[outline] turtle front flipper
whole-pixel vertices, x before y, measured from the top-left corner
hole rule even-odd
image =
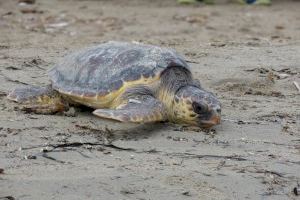
[[[98,109],[93,112],[94,115],[104,118],[111,119],[123,122],[124,122],[147,123],[161,121],[165,121],[166,119],[166,113],[164,105],[158,100],[151,96],[147,95],[146,95],[139,98],[128,99],[126,103],[119,106],[114,109]]]
[[[62,112],[68,109],[68,104],[64,101],[59,93],[51,88],[51,86],[45,87],[31,86],[27,86],[25,87],[17,88],[13,90],[9,93],[7,97],[8,99],[16,102],[21,104],[20,110],[22,110],[26,112],[31,112],[39,114],[51,114],[59,112]]]

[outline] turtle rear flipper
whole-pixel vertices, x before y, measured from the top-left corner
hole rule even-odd
[[[51,86],[45,87],[31,86],[27,86],[25,87],[17,88],[13,90],[9,93],[7,97],[8,99],[16,102],[21,104],[20,110],[22,110],[26,112],[33,112],[39,114],[51,114],[64,111],[68,108],[68,104],[63,100],[60,94],[52,89]]]
[[[163,104],[158,100],[151,96],[146,95],[148,96],[143,96],[143,98],[133,99],[129,99],[126,103],[119,106],[115,109],[98,109],[93,112],[93,114],[99,117],[116,120],[119,121],[124,122],[147,123],[161,121],[165,121],[166,119],[166,112]]]

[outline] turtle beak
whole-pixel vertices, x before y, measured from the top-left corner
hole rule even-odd
[[[201,126],[205,128],[209,128],[215,125],[220,124],[221,120],[221,117],[219,113],[217,113],[213,115],[209,120],[201,121]]]
[[[215,125],[220,124],[221,118],[219,115],[216,115],[212,117],[208,122],[213,125]]]

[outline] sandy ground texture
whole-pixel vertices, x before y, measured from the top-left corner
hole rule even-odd
[[[0,0],[0,189],[0,199],[18,199],[22,200],[45,199],[98,199],[113,200],[137,199],[141,200],[228,199],[300,199],[292,191],[300,179],[300,93],[293,84],[294,80],[300,84],[300,1],[273,1],[273,6],[246,6],[231,4],[206,5],[202,4],[186,6],[177,4],[172,0],[114,0],[110,1],[90,0],[38,0],[32,5],[18,5],[16,0],[7,1]],[[6,92],[15,87],[29,84],[40,85],[50,84],[45,72],[68,52],[110,40],[136,41],[174,48],[186,57],[196,77],[200,79],[204,87],[216,93],[223,105],[223,122],[209,131],[165,123],[150,125],[122,124],[97,118],[87,108],[75,108],[67,113],[54,115],[38,115],[25,113],[16,109],[17,104],[6,100]]]

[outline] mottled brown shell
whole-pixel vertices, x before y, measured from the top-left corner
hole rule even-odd
[[[97,46],[85,49],[79,52],[73,53],[67,56],[53,68],[49,72],[50,80],[51,78],[53,88],[64,93],[72,93],[73,96],[89,97],[98,96],[98,97],[105,96],[114,91],[118,90],[126,83],[138,80],[140,79],[159,78],[161,73],[168,67],[179,66],[189,69],[184,59],[173,50],[154,46],[134,43],[120,42],[111,41]]]

